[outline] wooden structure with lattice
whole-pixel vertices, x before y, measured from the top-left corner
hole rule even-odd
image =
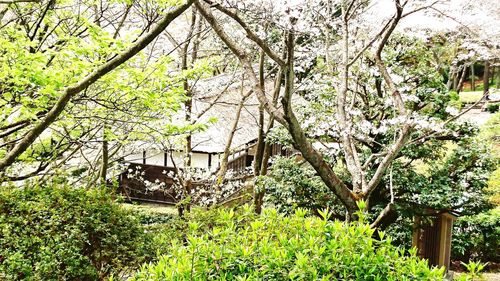
[[[428,215],[415,217],[412,245],[417,248],[420,257],[428,260],[430,265],[437,266],[443,266],[449,269],[451,250],[451,245],[453,222],[456,218],[456,216],[448,212],[443,212],[427,211]]]

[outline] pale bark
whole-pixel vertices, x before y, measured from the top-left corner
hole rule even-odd
[[[103,128],[102,152],[101,163],[101,168],[99,172],[99,176],[101,183],[101,184],[106,185],[108,167],[109,163],[109,156],[108,139],[106,129],[107,131],[107,127],[106,124]]]
[[[458,81],[458,84],[456,89],[457,93],[460,93],[462,91],[464,83],[467,70],[467,67],[468,66],[464,65],[461,73],[460,78]]]
[[[486,60],[484,64],[484,68],[483,83],[483,95],[488,95],[487,94],[489,90],[489,81],[490,69],[490,65],[489,61]],[[487,96],[486,99],[489,100],[489,97]]]
[[[293,145],[311,165],[317,172],[326,185],[343,203],[347,208],[350,214],[357,210],[356,202],[357,200],[356,195],[351,192],[347,186],[335,173],[330,166],[324,159],[323,155],[314,149],[311,143],[302,129],[298,120],[293,112],[291,103],[294,81],[293,60],[294,40],[294,36],[292,32],[289,32],[287,40],[287,67],[285,73],[285,90],[282,102],[285,113],[285,117],[288,124],[288,129],[293,139]]]
[[[203,2],[196,0],[195,4],[199,11],[211,26],[213,30],[239,60],[245,72],[252,83],[254,92],[255,92],[260,103],[266,110],[269,114],[273,114],[278,122],[287,127],[287,124],[282,113],[268,99],[260,86],[260,82],[255,73],[250,62],[248,54],[227,34],[219,23],[215,18],[212,13],[209,6]]]
[[[475,91],[475,78],[474,63],[472,63],[470,67],[471,77],[471,90],[474,91]]]
[[[363,172],[357,156],[357,152],[351,132],[353,123],[348,118],[346,111],[346,101],[348,93],[349,65],[349,37],[348,20],[349,16],[348,13],[349,7],[342,7],[342,15],[343,21],[342,27],[343,31],[342,36],[342,62],[340,68],[340,87],[337,96],[337,111],[336,113],[340,128],[342,128],[341,136],[342,148],[344,153],[347,169],[352,177],[353,187],[353,191],[358,194],[359,194],[365,185],[364,173]]]
[[[263,158],[265,142],[264,125],[264,108],[261,106],[259,106],[259,126],[258,137],[256,146],[256,150],[254,160],[254,176],[258,176],[260,172]],[[260,86],[265,92],[264,62],[265,57],[262,49],[260,53],[259,66],[259,74]]]
[[[382,52],[403,14],[403,7],[398,0],[396,0],[396,13],[391,22],[388,29],[383,36],[379,44],[375,54],[375,60],[378,68],[392,95],[393,102],[396,107],[400,117],[404,119],[403,124],[396,141],[392,143],[385,153],[385,155],[378,166],[374,174],[363,191],[364,195],[368,197],[379,184],[386,170],[409,139],[412,127],[408,122],[409,117],[403,101],[399,91],[388,71],[381,57]]]
[[[222,158],[220,163],[220,167],[217,173],[216,186],[220,186],[223,182],[228,169],[228,159],[231,152],[231,147],[234,136],[236,132],[243,107],[246,100],[253,92],[251,91],[243,95],[243,86],[244,80],[242,79],[241,91],[242,97],[240,103],[238,104],[229,135],[226,142]]]

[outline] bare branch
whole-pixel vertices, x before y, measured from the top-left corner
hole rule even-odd
[[[250,28],[241,18],[237,13],[233,12],[219,4],[213,4],[212,1],[204,0],[206,2],[210,4],[217,9],[223,13],[227,15],[236,21],[246,32],[249,39],[253,41],[272,59],[279,65],[282,67],[286,64],[285,63],[278,54],[271,49],[266,42],[265,42],[256,34]]]
[[[211,12],[207,4],[197,0],[195,4],[203,16],[212,27],[221,40],[226,44],[233,53],[239,60],[253,84],[253,88],[261,104],[269,113],[274,115],[277,121],[287,127],[287,124],[282,113],[269,101],[260,85],[260,83],[248,58],[248,54],[227,34]]]

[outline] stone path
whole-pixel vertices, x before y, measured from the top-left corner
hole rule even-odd
[[[474,108],[469,111],[459,118],[459,120],[470,122],[475,124],[479,126],[481,126],[485,124],[491,116],[491,113]]]

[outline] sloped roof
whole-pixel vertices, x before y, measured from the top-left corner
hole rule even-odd
[[[201,122],[206,122],[211,118],[216,118],[216,122],[209,126],[207,130],[197,133],[192,136],[192,144],[193,150],[212,153],[223,152],[233,124],[236,116],[238,106],[243,96],[249,92],[252,88],[250,84],[246,82],[242,85],[241,80],[233,79],[232,74],[226,74],[198,82],[194,88],[193,99],[193,112],[194,116],[206,111],[200,119]],[[259,102],[257,98],[256,94],[252,93],[245,101],[231,147],[233,149],[239,148],[250,142],[258,137]],[[265,86],[270,97],[272,95],[273,83],[273,79],[268,79]],[[269,115],[265,112],[265,120],[267,121]]]

